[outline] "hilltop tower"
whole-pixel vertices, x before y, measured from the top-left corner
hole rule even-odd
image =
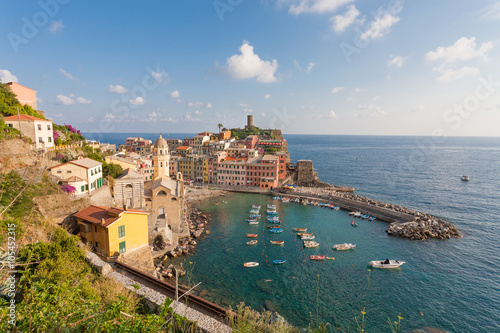
[[[162,178],[169,178],[169,168],[170,154],[169,154],[167,141],[164,138],[163,139],[161,133],[159,137],[155,142],[153,148],[153,162],[154,172],[153,179]]]

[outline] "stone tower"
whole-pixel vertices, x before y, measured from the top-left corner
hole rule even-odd
[[[153,162],[154,172],[153,179],[162,178],[169,178],[169,165],[170,157],[168,149],[168,145],[166,140],[160,134],[159,138],[155,142],[153,148]]]

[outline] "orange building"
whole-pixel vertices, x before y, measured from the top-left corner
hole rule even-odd
[[[36,91],[32,89],[26,87],[15,82],[10,82],[6,83],[8,84],[12,92],[16,95],[19,102],[23,105],[27,105],[31,107],[35,110],[37,110],[37,108]]]

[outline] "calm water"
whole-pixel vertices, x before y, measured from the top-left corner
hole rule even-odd
[[[185,266],[192,266],[191,280],[201,283],[209,293],[206,297],[221,304],[234,306],[242,301],[256,309],[273,308],[293,324],[303,326],[317,319],[345,329],[353,328],[355,318],[364,308],[367,313],[367,327],[371,332],[388,331],[387,317],[394,319],[400,313],[407,322],[406,330],[431,326],[454,332],[499,332],[500,287],[499,216],[500,210],[500,138],[447,138],[437,142],[424,137],[318,136],[288,135],[287,139],[293,160],[312,159],[321,179],[334,184],[354,186],[359,194],[428,212],[453,222],[464,234],[462,239],[413,241],[386,236],[387,223],[358,221],[359,228],[351,228],[347,212],[276,202],[284,230],[282,235],[270,234],[263,224],[251,226],[244,221],[253,202],[264,205],[272,202],[272,197],[253,195],[235,195],[206,202],[201,208],[212,213],[211,235],[203,239],[193,256],[183,259]],[[407,262],[400,271],[368,270],[367,263],[373,259],[397,258]],[[305,227],[314,232],[320,245],[318,249],[304,249],[292,230],[293,227]],[[358,245],[355,251],[333,252],[331,245],[351,241]],[[311,253],[337,257],[335,261],[313,262],[307,258]],[[258,246],[246,246],[245,233],[258,233]],[[242,263],[256,260],[261,266],[254,268],[243,268]],[[285,247],[271,246],[269,240],[285,240]],[[285,265],[275,266],[269,263],[275,259],[287,259]],[[459,179],[462,174],[468,174],[472,179],[465,183]],[[217,201],[222,205],[214,206]]]

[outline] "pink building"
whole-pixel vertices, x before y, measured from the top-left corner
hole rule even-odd
[[[248,186],[254,186],[259,187],[262,189],[272,189],[278,187],[278,164],[279,160],[278,156],[270,155],[265,155],[264,157],[252,159],[249,159],[246,166],[246,181]]]
[[[220,185],[228,185],[245,186],[247,182],[246,179],[246,159],[230,157],[226,157],[225,159],[220,161],[217,166],[217,183]]]
[[[37,110],[37,106],[36,91],[32,89],[26,87],[15,82],[8,82],[7,84],[15,95],[19,102],[23,105],[27,105],[31,107],[35,110]]]
[[[257,135],[250,135],[243,141],[242,141],[246,146],[247,149],[253,149],[256,147],[258,140],[259,140]]]
[[[284,180],[286,177],[286,163],[287,155],[286,153],[281,151],[282,152],[277,152],[276,155],[278,158],[278,176],[279,180]]]

